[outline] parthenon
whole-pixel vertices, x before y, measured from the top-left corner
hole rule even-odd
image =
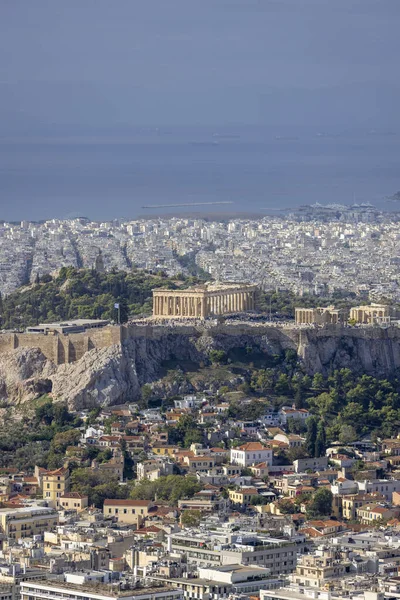
[[[217,284],[208,283],[183,290],[173,290],[161,288],[153,289],[153,318],[198,318],[203,319],[208,317],[240,312],[244,312],[255,309],[255,300],[256,286],[245,284]]]

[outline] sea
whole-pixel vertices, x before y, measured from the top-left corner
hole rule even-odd
[[[383,210],[398,210],[399,205],[387,199],[400,190],[400,132],[375,130],[336,132],[324,131],[283,131],[259,128],[221,127],[183,129],[148,127],[113,135],[100,133],[85,135],[55,135],[0,138],[0,220],[13,221],[85,216],[93,220],[124,218],[132,219],[149,216],[192,214],[196,216],[279,214],[283,210],[306,204],[346,204],[369,202]],[[169,204],[185,204],[190,206],[162,207]]]

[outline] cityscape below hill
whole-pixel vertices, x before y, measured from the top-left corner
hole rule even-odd
[[[97,222],[82,218],[67,220],[54,219],[42,222],[1,223],[0,228],[0,292],[6,296],[21,286],[44,281],[63,267],[94,269],[99,272],[145,270],[154,273],[164,272],[169,278],[193,276],[224,282],[245,282],[255,284],[265,291],[285,290],[300,295],[331,296],[335,294],[363,296],[372,301],[386,299],[396,302],[400,300],[398,273],[400,262],[400,242],[398,213],[382,213],[367,203],[350,206],[316,204],[283,214],[252,218],[155,217],[135,220],[118,219],[108,222]]]

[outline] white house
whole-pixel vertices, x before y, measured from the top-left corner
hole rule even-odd
[[[291,407],[287,406],[283,406],[279,411],[279,418],[281,423],[286,425],[289,418],[297,419],[305,421],[310,415],[309,411],[305,409],[297,409],[294,405]]]
[[[231,449],[231,463],[245,467],[263,462],[264,462],[268,465],[272,465],[273,456],[273,452],[271,448],[267,447],[260,442],[249,442],[241,446]]]

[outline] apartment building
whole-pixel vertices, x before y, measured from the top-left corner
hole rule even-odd
[[[272,465],[273,455],[273,450],[259,442],[249,442],[238,447],[231,449],[231,463],[245,467],[257,464],[264,461],[267,465]]]
[[[88,504],[88,496],[80,494],[76,492],[70,492],[62,495],[59,499],[59,505],[60,509],[69,510],[74,510],[79,512],[87,508]]]
[[[203,536],[192,536],[175,534],[169,537],[167,544],[167,550],[186,556],[188,560],[200,566],[207,565],[225,565],[240,564],[246,566],[252,565],[268,568],[272,577],[290,573],[295,569],[297,560],[297,553],[301,551],[305,540],[301,537],[294,541],[283,539],[268,538],[253,536],[248,539],[244,540],[242,544],[215,544]]]
[[[244,567],[243,565],[228,565],[224,566],[199,568],[197,578],[174,578],[168,579],[156,578],[169,585],[183,591],[184,600],[216,600],[228,598],[238,594],[246,596],[258,594],[261,588],[266,589],[274,589],[278,587],[282,584],[282,580],[270,577],[269,570],[261,567],[253,566]]]
[[[118,583],[112,586],[96,582],[97,583],[86,582],[82,584],[55,581],[40,580],[29,582],[21,582],[21,600],[64,600],[182,600],[182,591],[168,587],[148,587],[123,590]]]
[[[59,501],[61,496],[70,491],[70,473],[68,469],[64,467],[51,471],[45,471],[41,474],[43,493],[43,499],[45,499],[49,505],[55,508],[59,506]]]
[[[0,509],[0,526],[3,533],[6,537],[17,540],[35,535],[40,535],[58,524],[58,513],[53,507],[31,506],[26,507],[15,508],[11,509],[7,508]]]
[[[149,514],[150,510],[154,507],[154,503],[146,500],[113,499],[105,499],[103,507],[103,513],[105,517],[115,517],[118,522],[135,525],[139,527],[144,520]]]

